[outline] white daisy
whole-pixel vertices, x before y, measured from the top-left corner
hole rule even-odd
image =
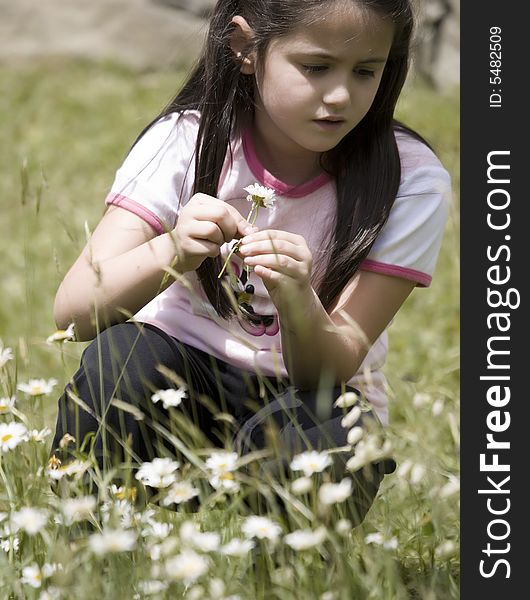
[[[352,491],[352,481],[348,478],[344,478],[339,484],[331,483],[326,483],[322,484],[319,490],[319,499],[322,504],[329,505],[342,502],[351,497]]]
[[[212,453],[205,463],[206,468],[217,474],[220,473],[230,472],[237,469],[238,454],[234,452],[224,451],[218,451]]]
[[[359,426],[356,426],[351,429],[350,430],[347,435],[347,440],[348,444],[353,446],[354,445],[358,443],[362,438],[364,434],[364,432],[363,428]]]
[[[443,411],[444,407],[444,402],[442,399],[438,399],[433,403],[431,411],[432,411],[432,415],[436,417],[440,415]]]
[[[178,462],[166,457],[167,458],[156,458],[151,462],[147,462],[143,463],[136,473],[135,478],[143,483],[143,484],[151,487],[162,488],[168,487],[176,481],[176,471],[180,465]]]
[[[327,532],[325,527],[320,527],[316,530],[304,529],[294,531],[288,534],[284,538],[284,542],[289,546],[295,550],[304,550],[309,549],[321,544],[327,538]]]
[[[398,545],[398,541],[396,537],[386,538],[383,534],[379,532],[375,532],[367,535],[364,540],[366,544],[374,544],[379,545],[387,549],[396,549]]]
[[[344,536],[344,537],[349,535],[352,530],[353,527],[351,521],[348,519],[345,518],[338,520],[335,526],[335,530],[339,535]]]
[[[183,581],[186,585],[192,583],[207,572],[209,567],[210,562],[208,558],[198,554],[194,551],[190,549],[184,549],[180,554],[167,560],[165,564],[166,573],[171,579]]]
[[[75,338],[74,323],[71,323],[66,330],[58,330],[49,336],[48,336],[46,340],[47,344],[60,343],[68,341],[72,341],[76,339]]]
[[[413,465],[411,469],[410,476],[410,483],[413,485],[418,485],[423,479],[426,473],[426,467],[423,465],[418,463]]]
[[[236,492],[239,488],[239,484],[235,479],[234,472],[238,466],[238,454],[234,452],[224,451],[218,451],[212,453],[205,463],[206,468],[210,471],[209,483],[216,489],[222,489],[229,492]]]
[[[439,545],[435,550],[436,557],[441,559],[445,559],[450,557],[458,552],[458,546],[454,541],[450,540],[446,540]]]
[[[198,526],[190,521],[186,521],[181,526],[179,533],[181,541],[184,545],[190,546],[203,552],[208,552],[215,551],[219,548],[220,542],[220,538],[219,534],[211,532],[200,532]]]
[[[14,531],[24,530],[28,535],[32,536],[36,534],[44,528],[48,519],[48,513],[46,510],[32,507],[24,507],[17,511],[11,514],[11,522]]]
[[[70,525],[75,522],[86,520],[91,518],[96,507],[97,502],[95,497],[91,496],[84,496],[86,497],[71,498],[63,500],[61,507],[62,512],[64,516],[64,522],[66,525]]]
[[[46,472],[51,479],[58,480],[62,479],[65,476],[76,475],[80,475],[90,468],[91,464],[89,461],[85,462],[75,459],[64,465],[61,465],[61,461],[55,457],[52,457],[48,462],[48,466]]]
[[[359,419],[361,415],[361,410],[360,406],[355,406],[342,418],[341,423],[342,427],[349,429],[354,426]]]
[[[166,410],[171,407],[176,407],[181,404],[182,400],[187,397],[187,390],[183,387],[179,387],[181,388],[175,389],[158,390],[155,394],[154,393],[151,397],[152,402],[156,404],[157,402],[162,401],[163,406]]]
[[[244,188],[244,190],[249,193],[246,198],[249,202],[253,202],[255,206],[270,208],[274,204],[275,200],[275,192],[274,190],[261,185],[257,183],[251,185]]]
[[[348,408],[354,405],[358,402],[359,397],[357,393],[353,392],[346,392],[337,398],[334,404],[335,407],[344,408]]]
[[[147,526],[142,529],[142,536],[145,537],[161,540],[166,539],[173,529],[173,525],[170,523],[162,523],[158,521],[154,520],[150,520]]]
[[[34,430],[30,431],[28,435],[30,440],[38,442],[43,443],[45,442],[47,437],[52,433],[51,429],[47,427],[46,427],[41,430]]]
[[[13,352],[11,348],[3,346],[3,343],[0,339],[0,368],[4,367],[6,363],[14,358]]]
[[[378,461],[391,455],[392,449],[392,445],[390,441],[386,439],[381,445],[381,441],[376,435],[372,435],[359,441],[356,446],[354,456],[349,459],[346,464],[346,468],[350,471],[354,472],[365,466]]]
[[[35,563],[22,568],[22,572],[21,583],[29,585],[36,589],[40,588],[42,584],[43,576],[42,572],[39,566]]]
[[[23,424],[16,422],[12,422],[8,423],[0,423],[0,451],[7,452],[28,439],[28,430]]]
[[[306,451],[294,457],[290,465],[291,469],[295,471],[302,470],[306,477],[310,477],[313,473],[322,472],[326,468],[332,464],[332,460],[327,452],[310,451]]]
[[[192,485],[190,481],[184,480],[175,483],[170,487],[165,497],[163,498],[162,503],[164,506],[168,506],[172,504],[179,504],[188,501],[194,497],[199,495],[199,490]]]
[[[228,556],[241,557],[247,554],[255,545],[255,544],[252,540],[248,539],[243,540],[243,539],[234,538],[228,542],[228,543],[221,547],[220,552],[223,554]]]
[[[268,539],[275,542],[282,533],[280,526],[266,517],[260,516],[250,516],[245,519],[242,526],[242,533],[248,538]]]
[[[291,486],[291,490],[293,494],[298,495],[303,494],[308,492],[312,489],[313,485],[313,480],[309,477],[299,477],[292,482]]]
[[[54,386],[58,383],[56,379],[51,378],[47,380],[41,379],[30,379],[28,383],[22,383],[17,386],[17,389],[29,395],[34,397],[39,396],[46,395],[52,392]]]
[[[449,481],[440,489],[439,494],[440,498],[445,499],[459,493],[460,489],[460,482],[458,478],[451,476]]]
[[[100,533],[91,535],[88,541],[91,551],[98,555],[103,555],[109,553],[126,552],[134,550],[136,546],[136,533],[129,530],[122,530],[108,529]]]
[[[15,553],[17,551],[19,547],[20,541],[18,537],[8,537],[10,538],[3,539],[0,543],[0,548],[8,554],[11,550],[12,548]]]
[[[138,586],[140,591],[143,595],[155,595],[160,593],[164,591],[169,587],[169,583],[158,580],[153,580],[149,581],[143,581],[139,582]]]
[[[0,398],[0,415],[10,413],[14,407],[15,406],[16,396],[10,396],[12,397],[8,397]]]

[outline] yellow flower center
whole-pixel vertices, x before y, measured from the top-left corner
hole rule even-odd
[[[234,476],[233,473],[229,472],[226,472],[222,474],[221,473],[220,478],[222,480],[234,480]]]
[[[9,442],[8,441],[13,438],[13,435],[11,434],[4,434],[0,440],[3,443]]]

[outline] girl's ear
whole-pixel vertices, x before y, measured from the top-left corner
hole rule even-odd
[[[244,17],[236,14],[231,21],[233,28],[230,38],[230,46],[234,54],[236,59],[240,64],[241,73],[250,75],[255,73],[255,52],[247,52],[252,43],[254,32]]]

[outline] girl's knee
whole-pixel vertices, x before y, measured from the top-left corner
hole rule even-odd
[[[86,365],[97,367],[103,363],[113,359],[120,357],[127,352],[130,352],[133,347],[134,341],[138,336],[138,328],[132,323],[121,323],[110,327],[100,332],[97,336],[85,349],[82,356],[82,363]]]

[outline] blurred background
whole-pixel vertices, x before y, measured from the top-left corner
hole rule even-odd
[[[104,209],[103,203],[116,171],[139,132],[173,96],[200,49],[206,30],[206,20],[215,0],[14,0],[0,0],[0,179],[1,183],[0,256],[0,339],[17,353],[17,378],[55,377],[61,386],[74,371],[84,344],[68,344],[61,348],[46,345],[46,337],[55,330],[52,313],[55,290],[85,243],[87,232],[94,228]],[[392,343],[397,350],[390,358],[387,371],[398,395],[410,399],[419,388],[449,383],[432,379],[450,374],[450,394],[454,401],[457,393],[458,345],[458,317],[459,51],[459,0],[423,0],[417,3],[419,27],[414,50],[414,67],[398,107],[398,116],[427,137],[453,177],[455,202],[432,288],[415,292],[391,328]],[[51,423],[55,410],[55,400],[49,400],[44,418]],[[395,403],[395,418],[400,418],[400,404]]]
[[[137,70],[175,68],[186,68],[199,52],[205,30],[205,21],[216,0],[90,0],[48,0],[41,2],[34,0],[0,0],[0,62],[13,64],[32,62],[69,57],[91,60],[109,60]],[[415,61],[416,71],[438,89],[443,89],[459,83],[459,0],[415,0],[419,22]]]

